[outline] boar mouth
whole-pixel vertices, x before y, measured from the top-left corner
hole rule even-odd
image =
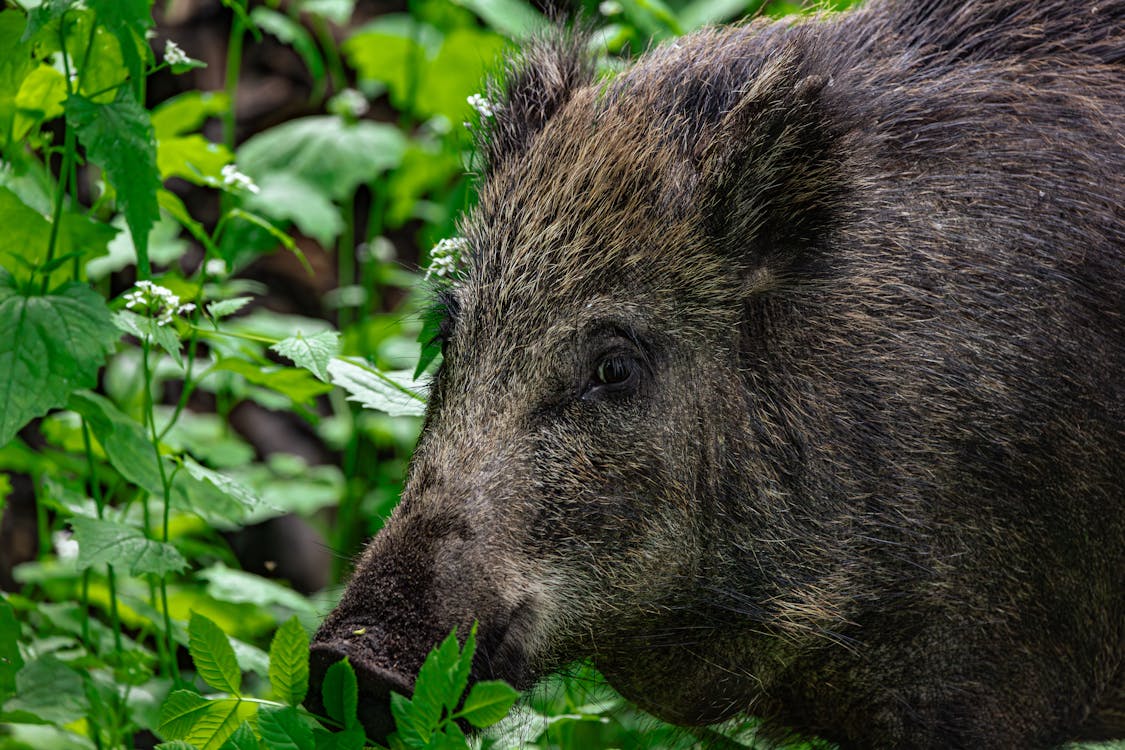
[[[310,690],[304,704],[311,712],[326,716],[321,690],[328,669],[346,657],[355,671],[358,688],[358,717],[368,737],[382,743],[396,729],[390,707],[391,692],[410,698],[413,693],[415,676],[429,647],[436,647],[441,639],[436,639],[415,659],[417,642],[402,633],[391,633],[377,627],[346,629],[347,635],[318,636],[310,646],[309,668]],[[531,603],[525,601],[514,608],[511,613],[481,625],[477,634],[477,648],[470,676],[470,685],[485,679],[503,679],[522,690],[530,684],[527,653],[524,646],[532,618]],[[459,628],[459,632],[468,633],[468,628]],[[471,727],[464,725],[463,730],[472,731]]]

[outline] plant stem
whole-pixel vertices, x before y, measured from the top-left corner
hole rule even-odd
[[[354,253],[355,245],[355,192],[342,204],[343,231],[337,242],[338,277],[338,288],[345,288],[355,285],[355,277],[356,261]],[[338,312],[338,326],[342,331],[353,318],[353,311],[349,309],[347,305],[341,305]]]
[[[234,150],[236,135],[235,131],[236,123],[236,100],[245,31],[245,26],[241,14],[235,11],[233,17],[227,52],[225,84],[225,91],[228,97],[229,105],[222,117],[224,145],[230,150]]]
[[[100,483],[97,479],[88,425],[84,417],[82,423],[82,433],[90,481],[90,489],[96,505],[98,518],[103,518],[105,502],[101,492]],[[122,645],[120,621],[117,601],[115,572],[112,564],[107,564],[107,577],[110,594],[110,612],[116,652],[120,654],[123,650]],[[84,616],[88,618],[88,613]]]

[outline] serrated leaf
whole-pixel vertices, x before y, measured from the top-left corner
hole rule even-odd
[[[249,723],[244,721],[226,741],[222,746],[221,750],[260,750],[262,745]]]
[[[198,750],[194,745],[182,740],[173,740],[173,741],[161,743],[155,746],[155,750]]]
[[[234,651],[224,632],[211,620],[203,615],[193,612],[189,624],[189,648],[197,673],[208,685],[217,690],[237,696],[240,692],[241,674]]]
[[[243,513],[248,513],[260,505],[260,501],[254,492],[237,480],[221,472],[204,467],[189,456],[184,456],[183,464],[193,478],[199,481],[208,483],[240,506]]]
[[[155,320],[141,316],[128,310],[122,310],[113,314],[113,323],[121,331],[143,340],[147,338],[159,345],[162,349],[170,355],[179,366],[183,367],[180,339],[174,327],[170,325],[161,325]]]
[[[519,692],[503,681],[482,681],[474,685],[457,716],[464,719],[476,727],[481,728],[491,726],[504,718],[519,697]]]
[[[238,150],[238,167],[262,186],[269,174],[283,173],[295,176],[316,188],[318,192],[337,201],[349,198],[358,186],[368,183],[384,172],[399,165],[407,143],[406,138],[398,128],[387,124],[365,121],[349,124],[338,117],[318,116],[296,119],[271,128],[247,140]]]
[[[148,573],[160,575],[170,572],[179,572],[188,567],[188,563],[173,545],[146,538],[140,529],[108,520],[75,516],[70,520],[74,533],[74,539],[79,543],[79,552],[76,564],[79,570],[105,564],[112,564],[120,570],[127,570],[132,576]]]
[[[460,674],[461,653],[455,627],[440,644],[429,652],[417,675],[411,700],[412,705],[409,726],[423,736],[427,736],[440,726],[443,710],[453,711],[465,686],[455,684]]]
[[[410,371],[395,371],[385,372],[358,358],[332,358],[327,367],[330,381],[348,392],[348,399],[359,403],[366,408],[384,411],[392,416],[411,415],[417,416],[425,413],[425,399],[419,392],[419,383],[413,379]]]
[[[102,166],[109,181],[117,191],[118,201],[126,218],[136,248],[140,275],[147,278],[151,273],[148,256],[148,234],[158,217],[157,191],[162,187],[157,165],[155,139],[148,113],[136,100],[130,87],[124,86],[119,89],[115,100],[107,104],[100,104],[80,96],[68,97],[65,107],[68,124],[76,129],[80,141],[86,148],[88,159]]]
[[[207,314],[214,319],[218,320],[233,314],[241,309],[253,301],[253,297],[246,296],[244,297],[236,297],[231,299],[215,301],[207,305]]]
[[[67,284],[47,296],[24,296],[11,287],[11,278],[0,269],[0,446],[4,445],[30,420],[64,404],[73,391],[95,385],[98,372],[120,336],[101,297],[82,284]]]
[[[400,745],[411,748],[425,748],[429,743],[433,730],[432,722],[416,707],[412,700],[396,692],[392,692],[390,696],[391,712],[395,722],[396,730],[391,736],[391,746]]]
[[[355,671],[346,658],[328,667],[322,686],[322,702],[329,717],[349,727],[355,726],[359,723],[356,715],[358,695],[358,690]]]
[[[16,692],[16,676],[24,663],[18,647],[21,633],[20,624],[16,619],[14,610],[10,603],[0,599],[0,706],[4,703],[5,699]]]
[[[340,334],[334,331],[325,331],[306,336],[299,332],[294,336],[281,341],[269,348],[292,361],[297,365],[306,368],[322,381],[328,382],[329,378],[327,367],[330,360],[340,352]]]
[[[277,700],[293,706],[299,705],[304,699],[307,693],[309,680],[309,641],[307,632],[294,615],[278,629],[272,640],[269,651],[270,660],[269,677],[272,691]]]
[[[143,426],[122,412],[103,396],[90,392],[79,392],[72,395],[67,403],[68,407],[82,416],[103,448],[111,464],[127,480],[154,495],[162,495],[163,487],[156,454]],[[171,464],[166,461],[165,474],[171,474]]]
[[[76,720],[86,714],[90,708],[81,677],[75,670],[52,655],[47,654],[25,664],[16,677],[16,695],[4,704],[4,709],[17,721],[20,714],[27,714],[48,722],[62,725]]]
[[[259,710],[258,725],[261,738],[271,750],[314,750],[315,745],[312,729],[293,707],[263,707]]]
[[[256,704],[243,701],[237,698],[208,699],[189,690],[176,690],[169,695],[161,708],[159,732],[166,739],[181,739],[194,745],[200,750],[219,750],[236,731],[241,724],[253,716],[257,708]]]
[[[338,732],[329,732],[322,729],[314,729],[315,746],[317,750],[363,750],[366,746],[366,738],[362,727],[354,726]]]

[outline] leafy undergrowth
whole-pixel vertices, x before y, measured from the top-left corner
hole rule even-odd
[[[0,750],[116,748],[356,748],[369,745],[356,724],[356,682],[348,664],[335,667],[325,684],[325,716],[313,716],[300,706],[308,688],[308,635],[334,604],[352,556],[394,508],[424,407],[427,357],[419,364],[427,283],[419,267],[442,273],[458,213],[472,201],[472,151],[461,123],[488,114],[476,91],[497,57],[549,22],[525,0],[411,0],[406,11],[361,18],[353,0],[221,1],[221,5],[143,0],[8,0],[0,16],[0,509]],[[754,745],[752,724],[691,732],[659,723],[623,702],[586,666],[551,678],[515,703],[512,689],[494,682],[465,688],[474,635],[441,643],[422,669],[413,699],[394,698],[395,747],[673,747]],[[762,8],[762,0],[590,2],[585,12],[600,21],[593,42],[607,70],[620,66],[618,53]],[[290,98],[254,109],[277,89]],[[796,4],[772,2],[769,12],[789,12]],[[467,741],[462,726],[488,727]]]

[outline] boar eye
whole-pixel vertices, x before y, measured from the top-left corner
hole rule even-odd
[[[609,392],[625,390],[634,386],[639,376],[640,365],[633,357],[620,354],[612,354],[602,358],[595,369],[591,382],[584,397],[589,398]]]

